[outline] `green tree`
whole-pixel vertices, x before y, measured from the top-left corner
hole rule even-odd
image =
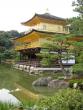
[[[70,19],[69,20],[69,24],[71,24],[70,28],[68,29],[70,29],[70,33],[73,34],[79,35],[83,35],[83,20],[79,17],[75,17]]]
[[[83,18],[83,0],[75,0],[77,1],[73,1],[72,5],[76,8],[73,10],[77,12],[80,13],[81,17]]]
[[[69,35],[55,35],[55,36],[48,40],[47,40],[44,42],[42,44],[43,49],[41,50],[40,54],[38,54],[41,58],[42,56],[41,64],[44,66],[50,66],[54,63],[56,63],[55,66],[57,65],[57,62],[58,64],[61,68],[64,75],[66,76],[67,75],[63,65],[62,59],[65,60],[69,60],[67,59],[74,58],[69,54],[71,54],[69,50],[70,50],[70,42],[68,41]]]
[[[73,2],[74,10],[75,11],[79,13],[81,15],[79,17],[71,19],[73,20],[71,21],[70,19],[71,23],[71,33],[74,33],[78,35],[82,35],[83,37],[83,0],[77,0]],[[82,41],[76,42],[73,43],[75,54],[76,52],[76,64],[74,66],[74,72],[76,73],[80,73],[78,74],[83,73],[83,39]]]
[[[74,2],[73,0],[72,6],[74,7],[74,11],[79,13],[79,16],[77,17],[72,18],[68,20],[69,22],[69,24],[71,24],[70,28],[70,32],[74,34],[76,34],[83,35],[83,0],[75,0]]]
[[[13,46],[12,38],[19,37],[21,34],[22,36],[22,34],[16,31],[13,30],[11,31],[4,32],[6,31],[0,31],[0,63],[1,61],[1,60],[10,59],[12,59],[13,58],[15,54],[14,55],[15,52],[11,50]]]
[[[74,49],[76,60],[76,64],[73,66],[74,72],[75,73],[79,74],[78,75],[82,74],[83,76],[83,42],[81,41],[79,42],[73,42]]]

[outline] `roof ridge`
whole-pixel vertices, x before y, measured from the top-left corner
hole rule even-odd
[[[49,13],[39,14],[36,13],[34,14],[40,17],[43,17],[47,19],[51,19],[49,18],[54,19],[65,20],[65,18],[60,17],[53,15]]]
[[[57,16],[51,15],[53,14],[47,13],[41,14],[35,13],[33,17],[27,21],[25,22],[20,23],[23,24],[23,25],[28,22],[35,18],[37,16],[41,18],[52,20],[60,20],[65,21],[66,19],[67,18],[62,18]]]

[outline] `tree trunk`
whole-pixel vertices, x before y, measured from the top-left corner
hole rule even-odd
[[[61,69],[64,76],[66,77],[66,72],[63,65],[62,60],[62,51],[61,49],[58,53],[59,59],[59,64]]]
[[[63,76],[66,76],[66,72],[63,65],[62,60],[63,59],[60,59],[59,64],[63,74],[65,75]]]
[[[0,59],[0,65],[1,63],[1,57]]]

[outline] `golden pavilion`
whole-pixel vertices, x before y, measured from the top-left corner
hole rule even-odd
[[[66,22],[66,19],[51,15],[52,14],[46,13],[44,14],[35,14],[31,19],[27,21],[22,23],[24,25],[29,27],[29,30],[22,36],[15,39],[15,50],[19,52],[20,54],[20,61],[26,61],[34,65],[34,61],[37,65],[38,59],[36,55],[36,53],[39,53],[42,47],[41,46],[41,41],[43,41],[49,37],[51,38],[53,35],[58,34],[69,34],[69,28]]]

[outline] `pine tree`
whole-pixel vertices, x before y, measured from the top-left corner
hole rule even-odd
[[[37,55],[40,56],[42,58],[41,63],[43,66],[52,66],[54,62],[55,64],[55,68],[57,64],[58,62],[58,66],[59,65],[61,69],[63,74],[66,76],[67,74],[63,64],[62,60],[67,60],[71,58],[72,60],[73,58],[71,54],[71,53],[70,49],[71,51],[70,41],[68,40],[70,36],[68,35],[55,35],[55,36],[49,39],[45,40],[45,43],[44,41],[42,45],[43,49],[42,47],[40,54]]]

